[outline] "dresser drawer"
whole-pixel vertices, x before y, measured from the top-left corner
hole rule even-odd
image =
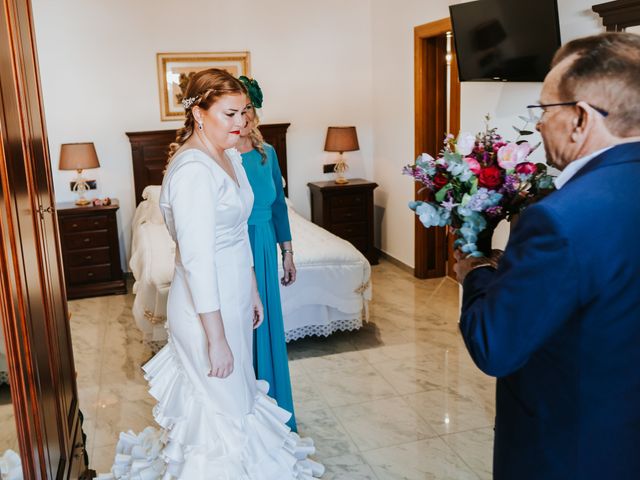
[[[356,223],[344,224],[338,224],[332,225],[330,229],[334,234],[343,238],[347,240],[351,241],[352,238],[361,237],[367,237],[367,222],[354,222]]]
[[[93,247],[101,247],[109,245],[109,238],[108,231],[104,230],[105,231],[87,232],[80,232],[76,234],[68,234],[64,236],[64,245],[70,250],[83,249]]]
[[[103,265],[99,265],[83,267],[69,267],[69,283],[74,284],[80,284],[98,282],[107,281],[111,279],[111,272],[112,268],[110,264]]]
[[[355,206],[351,207],[343,207],[335,208],[330,212],[331,218],[332,223],[350,223],[356,221],[363,221],[365,214],[365,209],[361,206]]]
[[[91,249],[75,250],[68,253],[66,259],[67,264],[71,267],[97,265],[109,263],[111,256],[109,247],[102,247],[104,248]]]
[[[93,215],[89,216],[73,216],[61,219],[61,223],[62,231],[67,234],[69,233],[76,232],[106,229],[108,224],[108,217],[105,215]]]
[[[357,193],[347,194],[343,194],[331,196],[329,199],[330,206],[333,210],[335,208],[346,207],[360,207],[362,208],[365,204],[365,196],[361,193]]]

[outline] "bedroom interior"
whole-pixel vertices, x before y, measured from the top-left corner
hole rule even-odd
[[[196,0],[181,3],[177,22],[176,5],[162,2],[7,0],[0,35],[13,64],[0,68],[3,102],[4,115],[0,230],[3,267],[0,282],[0,467],[22,471],[17,458],[3,452],[20,452],[25,478],[90,478],[90,470],[105,472],[112,463],[119,431],[139,430],[153,423],[153,403],[139,368],[167,340],[164,326],[167,290],[170,284],[172,245],[165,240],[154,202],[164,166],[166,148],[181,122],[161,120],[156,63],[157,52],[250,52],[250,69],[264,89],[263,134],[278,152],[290,209],[300,283],[282,291],[294,396],[301,432],[316,439],[319,459],[327,466],[326,479],[490,478],[494,381],[475,370],[457,333],[459,286],[441,272],[434,278],[419,278],[414,214],[406,207],[415,194],[411,181],[400,174],[403,166],[413,161],[419,137],[415,39],[447,20],[450,5],[463,2],[443,0],[408,0],[399,6],[387,0],[361,0],[302,5],[294,0],[228,2]],[[459,124],[462,131],[478,132],[487,112],[495,126],[507,132],[526,104],[537,100],[540,83],[466,82],[460,83]],[[634,28],[640,21],[625,0],[595,6],[587,0],[558,0],[562,41],[608,29]],[[91,171],[97,186],[84,194],[88,198],[110,199],[111,204],[77,210],[70,184],[76,173],[59,169],[61,146],[80,141],[93,142],[101,168]],[[356,125],[360,150],[349,151],[347,176],[355,190],[332,197],[333,172],[324,173],[323,164],[335,163],[336,155],[323,148],[329,125]],[[505,244],[509,227],[501,226],[493,239],[496,246]],[[239,8],[249,12],[242,25],[215,19],[237,18]],[[38,372],[39,384],[27,372]]]

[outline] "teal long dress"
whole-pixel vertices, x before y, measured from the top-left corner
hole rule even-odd
[[[292,430],[297,431],[294,411],[282,312],[278,271],[278,259],[277,244],[291,240],[291,235],[280,170],[275,150],[271,145],[265,143],[264,147],[267,158],[263,165],[261,154],[256,149],[242,154],[243,165],[254,194],[254,206],[248,221],[249,227],[249,234],[254,260],[254,266],[259,294],[263,303],[265,316],[263,324],[254,332],[254,366],[257,378],[265,380],[270,384],[269,395],[277,400],[279,406],[291,412],[292,416],[288,424]]]

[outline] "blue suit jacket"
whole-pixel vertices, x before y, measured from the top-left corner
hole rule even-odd
[[[465,280],[460,328],[466,345],[477,366],[486,373],[497,377],[494,478],[500,480],[640,479],[640,142],[615,146],[589,162],[563,188],[527,209],[516,226],[497,270],[482,268],[471,272]]]

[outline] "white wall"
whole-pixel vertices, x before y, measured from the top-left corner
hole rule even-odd
[[[347,153],[351,168],[350,175],[371,178],[373,174],[371,9],[370,0],[303,2],[296,0],[243,0],[232,2],[220,0],[192,0],[180,2],[161,0],[115,0],[90,2],[79,0],[32,0],[45,110],[57,201],[68,201],[74,198],[68,183],[75,173],[57,171],[60,143],[90,141],[95,143],[101,165],[101,169],[87,172],[87,176],[98,178],[100,195],[120,198],[121,205],[119,215],[123,262],[129,257],[130,223],[135,208],[130,147],[125,132],[177,128],[180,123],[160,121],[156,65],[156,52],[251,51],[251,73],[261,82],[265,97],[262,122],[291,122],[288,138],[289,180],[290,196],[297,210],[309,216],[307,182],[324,178],[321,165],[334,159],[322,150],[328,125],[357,125],[361,151]]]
[[[429,2],[414,0],[395,2],[384,0],[372,0],[373,46],[374,180],[380,184],[376,197],[378,213],[382,218],[380,223],[379,244],[382,250],[410,266],[414,266],[414,216],[406,205],[413,197],[413,188],[410,178],[399,175],[401,168],[414,160],[414,132],[413,27],[447,17],[449,4],[464,3],[460,1],[434,0]],[[526,114],[525,106],[537,100],[541,83],[510,83],[464,82],[461,89],[461,130],[474,133],[483,128],[485,114],[489,113],[495,126],[506,136],[513,132],[512,125],[520,125],[518,115]],[[558,0],[562,41],[601,31],[599,17],[591,12],[592,0]],[[496,245],[504,245],[507,237],[505,228],[496,233]],[[544,159],[541,149],[536,155],[537,160]],[[540,139],[537,135],[531,140]]]

